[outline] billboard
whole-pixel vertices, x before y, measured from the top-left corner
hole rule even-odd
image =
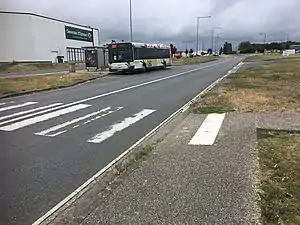
[[[91,31],[81,29],[73,27],[67,26],[65,26],[65,33],[66,39],[76,40],[80,41],[93,42],[93,32]]]

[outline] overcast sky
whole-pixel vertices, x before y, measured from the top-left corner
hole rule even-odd
[[[222,29],[216,30],[215,33],[220,33],[220,43],[227,41],[232,42],[235,44],[243,40],[248,40],[252,42],[263,42],[263,36],[258,35],[263,32],[267,34],[267,41],[279,41],[286,40],[286,32],[291,40],[299,40],[300,30],[300,16],[299,12],[300,6],[300,0],[132,0],[133,14],[133,22],[134,40],[144,42],[159,42],[167,44],[174,43],[182,48],[186,48],[184,42],[190,42],[187,47],[195,49],[196,29],[196,16],[202,16],[211,15],[211,19],[200,19],[200,35],[199,42],[204,44],[204,48],[208,48],[210,44],[211,31],[212,27],[222,27]],[[129,40],[129,0],[18,0],[1,0],[0,7],[1,10],[19,11],[31,12],[92,26],[99,28],[101,41],[103,43],[112,39],[123,40]]]

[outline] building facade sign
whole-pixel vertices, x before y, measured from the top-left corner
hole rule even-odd
[[[91,31],[81,29],[73,27],[67,26],[65,26],[65,33],[66,39],[76,40],[80,41],[93,42],[93,32]]]

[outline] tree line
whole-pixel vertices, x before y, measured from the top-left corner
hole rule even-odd
[[[244,41],[239,44],[238,48],[241,54],[242,53],[253,53],[257,52],[262,53],[266,50],[278,50],[283,51],[281,50],[289,49],[291,45],[300,45],[300,42],[294,42],[290,41],[286,42],[281,42],[263,43],[264,44],[256,43],[252,43],[248,41]]]

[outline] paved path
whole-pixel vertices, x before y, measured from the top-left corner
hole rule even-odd
[[[0,100],[0,140],[1,144],[0,159],[0,173],[2,180],[0,184],[0,224],[29,224],[36,220],[124,151],[206,87],[223,75],[239,62],[239,58],[223,58],[218,61],[197,65],[184,66],[160,71],[131,75],[109,75],[103,78],[75,87]]]

